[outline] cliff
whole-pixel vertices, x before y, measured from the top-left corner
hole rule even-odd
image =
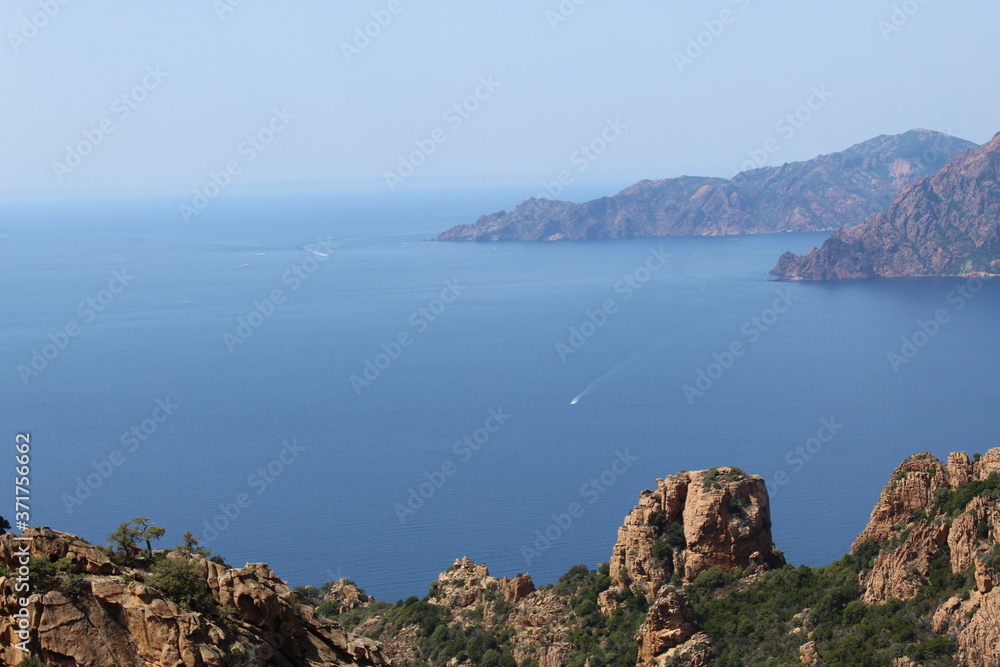
[[[835,280],[886,277],[969,275],[998,274],[1000,267],[1000,133],[987,144],[964,151],[951,159],[933,176],[921,179],[901,189],[890,209],[868,218],[854,227],[838,230],[826,243],[803,256],[785,253],[771,272],[786,280]]]
[[[899,135],[877,137],[841,152],[817,157],[811,160],[741,172],[731,179],[683,176],[678,178],[642,181],[614,195],[581,204],[532,198],[513,209],[482,216],[475,223],[458,225],[437,236],[440,241],[495,241],[518,240],[549,241],[691,235],[716,235],[831,230],[853,225],[875,212],[886,210],[901,187],[938,171],[948,159],[975,144],[937,132],[915,130]]]
[[[749,566],[774,568],[784,565],[784,557],[772,542],[769,499],[763,478],[747,474],[735,466],[696,472],[682,472],[657,481],[657,490],[646,490],[640,496],[640,503],[626,518],[619,532],[609,565],[612,580],[619,585],[629,581],[648,597],[655,597],[662,586],[670,582],[689,583],[712,567],[719,567],[726,572]]]
[[[769,502],[763,479],[731,467],[673,474],[640,494],[638,505],[626,515],[609,561],[594,570],[582,565],[571,568],[557,583],[536,587],[528,574],[499,578],[466,557],[456,561],[431,585],[429,595],[392,604],[376,601],[347,580],[292,591],[263,563],[237,568],[177,550],[154,553],[155,562],[178,565],[205,596],[180,595],[175,582],[161,579],[146,566],[128,568],[79,538],[47,529],[30,529],[34,592],[28,600],[30,626],[38,630],[30,646],[46,665],[184,667],[236,665],[411,665],[557,667],[566,665],[721,666],[772,664],[1000,667],[1000,448],[981,454],[953,453],[944,464],[928,452],[907,458],[893,473],[849,555],[824,567],[788,566],[771,539]],[[19,545],[12,535],[0,535],[0,559],[11,573],[0,579],[2,665],[18,665],[15,584]]]
[[[265,564],[249,564],[237,570],[194,554],[173,551],[162,557],[187,564],[195,584],[208,596],[198,605],[170,598],[162,591],[144,584],[150,573],[142,568],[115,565],[102,550],[77,537],[44,528],[30,528],[22,534],[32,541],[20,543],[10,534],[0,536],[0,559],[10,573],[0,579],[0,643],[0,665],[19,665],[25,654],[17,649],[19,596],[15,588],[22,544],[30,544],[32,594],[27,599],[31,627],[36,629],[27,647],[47,665],[83,667],[220,667],[241,664],[287,666],[369,666],[388,665],[375,641],[346,633],[337,622],[318,615],[312,607],[300,603],[297,596]]]
[[[505,664],[544,667],[590,664],[628,665],[675,661],[690,665],[707,665],[712,655],[712,640],[699,630],[697,617],[684,587],[705,573],[719,571],[751,577],[785,563],[771,539],[768,496],[763,479],[733,467],[677,474],[658,481],[657,489],[642,492],[639,505],[627,515],[610,562],[593,571],[583,565],[572,568],[555,584],[536,588],[528,575],[499,579],[490,576],[486,566],[461,558],[439,577],[424,600],[413,598],[395,607],[384,603],[340,617],[352,630],[382,639],[386,655],[397,665],[445,664],[450,665]]]
[[[964,451],[951,454],[946,465],[928,453],[916,455],[900,465],[883,491],[868,524],[851,549],[853,554],[872,545],[878,551],[871,568],[862,575],[862,600],[869,605],[884,603],[891,599],[907,601],[928,600],[928,591],[938,591],[927,619],[935,631],[957,640],[956,665],[1000,666],[1000,590],[995,589],[1000,576],[1000,449],[992,449],[972,462]],[[949,595],[948,584],[962,583]]]

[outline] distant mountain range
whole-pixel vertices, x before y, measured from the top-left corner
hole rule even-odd
[[[800,162],[742,172],[731,179],[683,176],[676,178],[642,181],[614,195],[580,204],[531,198],[510,212],[502,211],[480,217],[474,224],[457,225],[436,237],[441,241],[551,241],[626,238],[662,236],[719,235],[833,230],[854,225],[872,214],[887,210],[901,189],[940,170],[949,159],[976,144],[945,134],[926,130],[915,130],[899,135],[883,135],[839,152]]]
[[[859,225],[838,231],[821,246],[800,257],[789,252],[782,256],[772,273],[788,280],[827,280],[889,277],[1000,274],[1000,133],[986,144],[963,152],[953,158],[935,175],[916,181],[901,190],[891,208],[868,218]]]

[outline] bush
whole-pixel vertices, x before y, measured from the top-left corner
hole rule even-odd
[[[953,515],[962,512],[971,500],[978,497],[988,497],[995,498],[1000,497],[1000,474],[993,472],[984,480],[978,480],[967,483],[956,490],[940,489],[934,495],[934,508],[942,514]]]
[[[60,583],[58,589],[61,593],[74,602],[79,601],[83,595],[91,590],[89,584],[85,579],[85,575],[81,574],[74,574],[69,576]]]
[[[151,574],[145,581],[146,586],[157,589],[167,598],[185,609],[199,611],[208,611],[214,606],[214,600],[208,587],[195,563],[186,559],[172,559],[166,558],[155,562],[151,569]]]
[[[683,524],[680,522],[676,522],[667,525],[663,533],[663,539],[667,545],[672,549],[683,549],[687,547]]]
[[[34,592],[44,593],[55,589],[59,584],[59,575],[69,571],[71,567],[71,562],[65,558],[53,561],[43,557],[29,557],[28,561],[29,575],[29,585]]]

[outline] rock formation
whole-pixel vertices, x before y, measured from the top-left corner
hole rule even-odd
[[[852,551],[858,553],[871,543],[880,547],[872,567],[862,578],[863,602],[877,604],[892,598],[903,600],[913,599],[935,584],[934,577],[965,575],[969,581],[967,593],[947,599],[931,613],[933,630],[957,638],[956,664],[965,666],[994,667],[1000,665],[1000,592],[994,586],[1000,578],[1000,551],[997,547],[1000,523],[1000,449],[992,449],[973,463],[965,452],[951,453],[946,466],[928,452],[911,457],[899,466],[884,489],[865,529],[855,542]]]
[[[215,604],[209,612],[187,610],[140,580],[146,575],[139,569],[116,566],[101,551],[77,537],[43,528],[31,528],[22,535],[30,538],[30,556],[54,563],[63,558],[57,586],[49,590],[33,592],[27,600],[32,627],[36,629],[28,647],[47,664],[83,667],[220,667],[234,665],[234,656],[242,656],[255,665],[297,666],[386,665],[377,642],[346,633],[336,622],[317,615],[311,607],[299,603],[296,595],[264,564],[250,564],[237,570],[196,556],[172,552],[166,557],[190,561],[203,580]],[[0,579],[0,604],[4,610],[0,620],[0,664],[17,665],[25,655],[15,648],[19,595],[14,591],[15,574]],[[20,568],[19,545],[9,533],[0,537],[0,559],[13,574]]]
[[[341,579],[331,583],[329,589],[323,598],[323,602],[330,603],[334,605],[337,609],[338,613],[342,614],[353,609],[369,605],[372,601],[371,597],[359,590],[356,585],[345,579]]]
[[[785,253],[771,272],[787,280],[832,280],[888,277],[961,275],[968,276],[1000,274],[1000,133],[985,145],[964,151],[954,157],[937,173],[904,187],[888,210],[874,215],[854,227],[838,230],[827,242],[803,256]]]
[[[921,664],[1000,667],[1000,448],[979,455],[955,452],[943,463],[927,452],[907,458],[892,474],[849,556],[825,568],[789,567],[771,539],[768,495],[762,478],[728,467],[670,475],[640,494],[638,505],[627,515],[608,563],[594,571],[579,565],[555,583],[536,588],[529,575],[495,578],[485,566],[462,557],[433,582],[428,597],[392,604],[374,601],[349,581],[292,591],[263,563],[234,568],[181,551],[157,552],[159,563],[184,565],[209,597],[197,605],[158,590],[148,566],[125,566],[77,537],[43,528],[26,530],[36,571],[48,570],[27,603],[34,634],[29,647],[48,665],[90,667],[156,667],[430,665],[465,667],[488,664],[552,667],[577,664],[708,667],[716,660],[752,662],[781,650],[780,664],[849,664],[867,649],[859,634],[872,627],[877,641],[902,623],[911,623],[877,664],[911,667]],[[20,558],[13,534],[0,536],[0,559],[11,574],[1,578],[0,665],[18,665],[15,582]],[[321,615],[302,599],[324,605],[324,613],[341,614],[344,625]]]
[[[530,198],[510,212],[504,211],[482,216],[473,224],[461,224],[446,231],[437,238],[442,241],[573,240],[689,235],[714,235],[831,230],[855,224],[872,214],[887,209],[898,191],[909,183],[937,172],[949,158],[975,144],[937,132],[914,130],[901,135],[876,137],[844,151],[778,167],[765,167],[740,173],[730,179],[685,176],[640,182],[612,196],[580,204],[541,198]]]
[[[745,473],[737,468],[726,467],[704,471],[679,473],[657,481],[657,489],[641,493],[639,505],[626,517],[613,550],[610,566],[611,577],[615,583],[639,588],[648,598],[656,597],[662,587],[674,578],[677,583],[688,583],[709,568],[717,566],[726,571],[748,567],[779,567],[784,564],[784,556],[775,547],[772,540],[769,501],[763,478]]]
[[[512,579],[506,577],[499,579],[490,576],[486,566],[476,564],[468,558],[457,559],[449,569],[442,573],[431,587],[430,598],[432,602],[454,608],[470,607],[480,600],[483,592],[496,592],[507,602],[515,603],[534,591],[535,587],[529,575],[520,575]]]

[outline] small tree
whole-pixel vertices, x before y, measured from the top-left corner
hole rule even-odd
[[[207,558],[211,555],[211,551],[204,547],[199,546],[199,538],[194,536],[190,531],[186,531],[183,535],[184,544],[176,546],[176,549],[185,553],[201,555]]]
[[[151,526],[149,517],[140,517],[132,520],[140,532],[139,537],[145,542],[148,555],[152,559],[152,553],[151,540],[162,538],[165,533],[165,529],[161,527]]]
[[[4,517],[0,516],[0,535],[4,534],[11,528],[10,524]]]
[[[160,527],[152,526],[148,517],[138,517],[129,522],[120,524],[117,530],[108,536],[109,542],[118,546],[118,550],[128,558],[135,558],[139,553],[141,548],[137,545],[138,541],[144,541],[148,556],[152,558],[151,540],[160,539],[165,533],[165,529]]]
[[[108,536],[108,541],[113,547],[117,547],[117,551],[123,555],[128,559],[134,558],[140,550],[136,544],[139,534],[137,530],[131,526],[131,522],[121,523],[115,531]]]

